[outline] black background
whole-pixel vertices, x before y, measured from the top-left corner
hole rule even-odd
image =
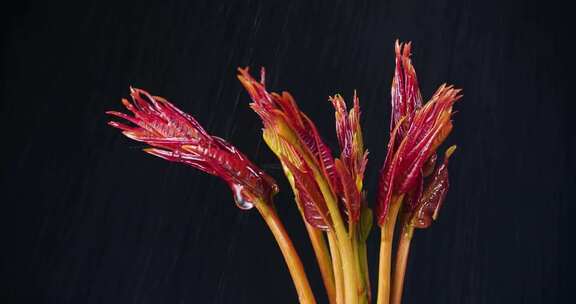
[[[320,303],[325,301],[318,272],[288,186],[274,158],[260,139],[261,123],[247,105],[248,97],[235,77],[236,66],[267,67],[269,89],[291,91],[304,111],[315,120],[327,143],[336,149],[333,113],[326,96],[340,92],[350,101],[354,88],[360,93],[366,144],[371,156],[365,183],[373,200],[378,170],[385,156],[390,110],[389,88],[393,70],[393,43],[396,38],[414,41],[413,56],[424,97],[429,97],[438,85],[446,81],[464,89],[464,98],[456,106],[455,129],[447,143],[460,145],[451,164],[452,187],[438,222],[428,230],[416,232],[406,285],[405,303],[570,303],[572,281],[571,252],[574,193],[574,100],[568,100],[572,56],[569,10],[548,1],[449,1],[299,2],[239,1],[231,2],[197,1],[61,3],[42,1],[3,8],[1,66],[1,226],[0,295],[5,303],[295,303],[296,297],[287,270],[268,230],[256,212],[242,212],[235,207],[227,187],[219,180],[186,167],[156,159],[141,152],[142,145],[126,139],[106,124],[105,110],[121,109],[120,98],[127,96],[129,84],[165,97],[196,117],[212,133],[232,141],[279,181],[282,191],[275,202],[302,255]],[[373,271],[377,268],[378,232],[370,238],[370,261]]]

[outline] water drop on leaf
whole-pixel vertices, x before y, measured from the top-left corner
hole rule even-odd
[[[236,205],[237,205],[237,207],[243,210],[249,210],[253,208],[254,206],[253,202],[246,197],[242,192],[244,186],[239,184],[232,184],[231,187]]]

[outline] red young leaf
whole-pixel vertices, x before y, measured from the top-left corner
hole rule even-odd
[[[352,222],[357,223],[360,219],[361,200],[361,196],[359,191],[353,178],[348,170],[340,159],[335,159],[335,168],[339,175],[339,178],[342,184],[343,199],[349,219]]]
[[[448,164],[449,159],[457,146],[451,146],[445,153],[444,162],[435,170],[420,199],[414,209],[411,222],[412,225],[418,228],[426,228],[430,226],[433,220],[436,220],[439,211],[446,196],[449,187]]]
[[[323,173],[328,179],[328,181],[334,193],[337,195],[341,192],[340,182],[334,163],[334,157],[333,157],[329,147],[322,141],[316,127],[313,123],[306,115],[302,113],[303,120],[308,130],[312,135],[315,141],[317,152],[316,157],[321,169]]]
[[[397,40],[395,49],[396,53],[396,68],[392,86],[392,110],[391,125],[392,133],[386,158],[380,174],[378,201],[378,217],[380,225],[385,218],[391,198],[395,195],[405,194],[404,200],[412,207],[418,203],[422,194],[423,177],[429,176],[434,168],[436,151],[452,130],[452,106],[461,97],[459,89],[455,89],[451,86],[441,85],[429,102],[423,106],[415,70],[410,61],[411,44],[400,44]]]
[[[404,124],[400,129],[399,134],[402,139],[411,123],[414,112],[422,106],[422,98],[420,93],[415,70],[411,63],[410,57],[411,53],[411,43],[401,43],[397,40],[395,44],[395,50],[396,56],[395,60],[396,66],[393,80],[391,93],[392,99],[392,116],[390,129],[392,130],[401,118],[406,116]]]
[[[361,195],[364,173],[367,161],[367,151],[364,150],[361,130],[360,125],[360,115],[359,100],[355,91],[354,96],[354,105],[348,113],[344,99],[339,94],[329,98],[335,110],[336,129],[339,144],[341,152],[340,159],[336,159],[336,170],[339,176],[342,188],[342,199],[344,202],[349,219],[353,222],[359,222],[360,212],[362,202]]]
[[[389,142],[387,146],[387,154],[382,168],[379,175],[378,192],[377,203],[376,207],[378,224],[383,225],[387,215],[390,206],[393,193],[394,177],[396,173],[397,159],[398,155],[395,148],[399,125],[397,125],[391,133]],[[398,123],[401,124],[402,120]]]
[[[302,164],[302,168],[298,168],[295,166],[287,159],[282,159],[283,164],[286,165],[293,176],[296,189],[296,194],[298,197],[297,202],[299,202],[304,213],[305,218],[309,224],[316,228],[324,230],[331,230],[332,225],[330,215],[323,196],[314,179],[313,174],[304,161]]]
[[[249,73],[249,68],[239,69],[238,78],[249,93],[253,102],[249,104],[255,112],[259,115],[263,122],[265,128],[275,128],[276,124],[284,122],[290,126],[292,132],[294,132],[300,141],[301,145],[313,156],[317,156],[318,152],[316,141],[305,123],[302,112],[300,111],[291,95],[285,91],[281,95],[274,93],[270,93],[266,90],[263,76],[260,82],[256,81]],[[264,68],[262,68],[262,75],[264,75]]]
[[[405,197],[404,198],[404,203],[407,207],[408,210],[412,210],[415,208],[419,201],[422,195],[423,191],[423,186],[424,180],[421,173],[419,175],[416,179],[416,185],[413,189],[406,193]]]
[[[210,174],[218,176],[226,181],[232,190],[238,206],[244,209],[251,209],[256,199],[269,200],[270,196],[277,192],[278,188],[274,180],[255,165],[233,146],[221,138],[209,135],[193,117],[180,110],[163,98],[151,95],[140,89],[131,89],[131,94],[134,104],[125,99],[121,100],[126,108],[133,113],[133,117],[120,112],[109,111],[108,114],[125,119],[136,126],[130,126],[116,122],[108,122],[111,126],[121,129],[126,136],[137,141],[144,142],[154,147],[145,149],[145,152],[167,160],[186,164]]]
[[[448,87],[442,93],[428,103],[417,112],[404,140],[406,143],[405,149],[401,152],[402,156],[399,167],[398,191],[402,193],[409,192],[415,186],[424,165],[448,135],[452,128],[451,118],[452,104],[459,98],[458,91]]]
[[[347,163],[351,160],[352,156],[352,151],[353,131],[350,122],[348,118],[348,114],[346,104],[343,98],[339,95],[334,95],[336,96],[330,98],[335,110],[336,130],[338,140],[341,152],[341,159]]]
[[[239,70],[238,78],[250,94],[252,101],[251,106],[257,113],[261,117],[266,128],[274,129],[275,123],[282,121],[286,123],[297,137],[301,147],[306,149],[310,156],[314,157],[318,167],[327,178],[332,189],[337,195],[340,191],[339,187],[340,183],[334,167],[334,160],[330,150],[320,137],[316,127],[312,121],[303,113],[298,108],[293,98],[289,93],[285,92],[280,95],[275,93],[268,93],[265,88],[264,81],[258,82],[248,73],[248,68]]]

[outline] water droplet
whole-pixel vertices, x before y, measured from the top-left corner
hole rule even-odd
[[[244,185],[236,184],[232,184],[231,188],[232,188],[233,193],[235,202],[238,208],[242,209],[243,210],[249,210],[253,208],[254,204],[242,194],[243,186]]]

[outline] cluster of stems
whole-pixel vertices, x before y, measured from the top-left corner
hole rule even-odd
[[[323,231],[313,227],[304,220],[307,232],[311,242],[322,278],[329,303],[334,304],[364,304],[372,302],[372,298],[367,253],[366,240],[361,240],[357,225],[351,224],[346,226],[341,218],[335,220],[335,231]],[[384,225],[381,228],[380,252],[378,274],[378,290],[376,304],[401,304],[403,285],[411,240],[414,228],[408,221],[406,217],[400,219],[398,238],[396,249],[394,268],[392,268],[392,255],[394,234],[402,203],[403,195],[394,198]],[[297,292],[300,303],[316,303],[316,299],[312,290],[302,262],[272,203],[261,203],[255,205],[273,234],[284,257]]]

